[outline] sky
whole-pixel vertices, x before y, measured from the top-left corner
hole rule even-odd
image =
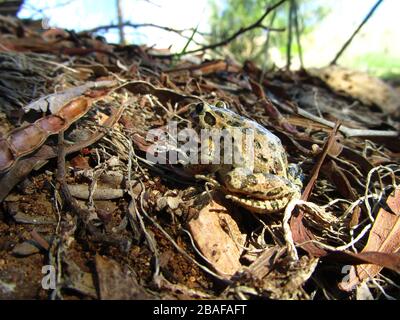
[[[199,30],[208,30],[208,19],[210,11],[209,2],[202,0],[152,0],[148,1],[144,0],[123,0],[122,3],[124,19],[136,23],[152,23],[163,26],[179,29],[193,28],[199,25]],[[71,2],[67,0],[27,0],[28,6],[20,12],[19,17],[30,17],[34,12],[30,7],[39,8],[52,8],[44,11],[49,20],[49,26],[58,27],[80,30],[90,29],[98,26],[117,22],[117,16],[115,6],[115,0],[76,0]],[[127,39],[132,40],[141,44],[155,45],[159,48],[165,48],[171,45],[177,50],[182,49],[185,45],[187,41],[178,35],[172,34],[153,27],[135,29],[127,28],[125,31]],[[119,42],[118,32],[115,30],[107,34],[107,40],[111,42]],[[65,3],[70,2],[67,6],[55,7],[60,3]],[[34,16],[40,18],[40,14]],[[190,32],[185,33],[190,36]]]
[[[307,48],[305,59],[306,66],[323,65],[328,63],[355,29],[377,0],[312,0],[317,4],[329,5],[332,9],[330,14],[320,23],[310,38],[306,40],[304,44]],[[90,29],[100,25],[106,25],[117,21],[116,17],[115,0],[26,0],[25,8],[20,12],[19,16],[41,18],[47,16],[46,25],[70,29],[81,30]],[[136,23],[153,23],[178,29],[192,28],[199,26],[198,30],[207,31],[210,12],[210,0],[122,0],[124,19]],[[384,0],[373,16],[354,41],[344,56],[343,60],[358,54],[368,52],[384,52],[390,57],[400,59],[400,31],[399,24],[400,0]],[[159,48],[171,47],[172,51],[181,51],[187,41],[178,35],[151,28],[140,28],[138,29],[126,29],[127,39],[134,43],[141,44],[154,45]],[[119,38],[116,29],[112,32],[107,33],[107,40],[111,42],[118,42]],[[33,8],[46,8],[41,12],[34,11]],[[217,0],[220,5],[224,5],[224,0]],[[185,34],[190,36],[190,31]]]
[[[319,61],[321,53],[326,53],[330,52],[330,59],[333,59],[336,53],[361,22],[365,16],[376,2],[376,0],[315,0],[315,2],[329,4],[332,8],[332,12],[320,25],[315,31],[311,40],[313,49],[308,52],[306,63],[311,63],[311,61]],[[367,23],[364,26],[348,48],[343,56],[345,61],[351,57],[368,53],[374,53],[381,52],[386,54],[388,58],[397,59],[400,63],[400,30],[399,25],[400,0],[384,0]]]

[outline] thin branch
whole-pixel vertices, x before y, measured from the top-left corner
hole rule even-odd
[[[128,244],[128,240],[119,235],[111,236],[101,233],[96,227],[93,222],[89,220],[90,214],[89,210],[81,208],[78,203],[76,199],[72,196],[70,191],[66,182],[66,160],[67,150],[65,146],[64,137],[64,131],[61,131],[58,136],[58,145],[57,168],[57,176],[56,176],[58,187],[62,194],[67,205],[75,212],[87,231],[93,236],[93,240],[111,245],[115,245],[121,248],[126,248]]]
[[[158,25],[151,23],[136,24],[129,22],[126,22],[122,23],[123,28],[124,27],[134,28],[134,29],[146,27],[150,27],[160,29],[169,32],[175,33],[184,38],[189,40],[191,38],[183,34],[184,32],[188,31],[192,32],[196,29],[194,28],[182,29],[176,29],[169,27]],[[87,32],[91,33],[95,33],[103,30],[106,31],[112,29],[119,29],[120,25],[111,24],[110,25],[106,25],[97,27],[86,31]],[[197,30],[197,32],[195,33],[205,36],[210,35],[207,33],[201,32]],[[202,45],[193,39],[191,41],[198,45]]]
[[[143,0],[143,1],[155,6],[160,8],[162,7],[158,4],[149,0]]]
[[[334,65],[338,62],[337,61],[343,53],[345,50],[350,44],[354,38],[364,25],[370,18],[373,14],[375,11],[383,1],[384,0],[378,0],[366,16],[358,27],[353,33],[349,39],[347,40],[343,46],[336,55],[335,57],[330,64],[330,65]]]
[[[145,23],[137,24],[129,22],[125,22],[122,24],[124,27],[137,28],[150,27],[164,30],[170,32],[181,34],[186,31],[192,31],[196,28],[180,29],[176,29],[151,23]],[[114,29],[119,28],[119,25],[113,24],[108,24],[110,25],[105,25],[96,27],[92,29],[86,30],[87,32],[91,33],[95,33],[103,30],[107,31],[110,29]],[[196,32],[202,35],[208,35],[210,34],[200,32]]]
[[[204,51],[206,50],[213,49],[226,45],[241,35],[245,33],[250,30],[257,28],[266,28],[262,24],[263,20],[273,11],[288,0],[281,0],[273,5],[267,8],[263,15],[256,21],[252,24],[246,27],[242,27],[226,39],[220,41],[212,44],[206,45],[197,49],[186,51],[185,54],[191,54]],[[174,54],[162,55],[158,55],[158,57],[163,57],[167,58],[176,56],[181,54],[179,52]]]
[[[23,9],[30,10],[34,12],[31,16],[30,19],[34,19],[33,18],[35,14],[39,14],[43,16],[45,16],[47,15],[43,12],[47,10],[48,10],[61,8],[66,6],[69,5],[75,1],[76,0],[68,0],[64,2],[54,5],[41,8],[37,8],[29,3],[25,3],[27,2],[25,0],[20,10],[21,11],[23,7]]]
[[[356,138],[354,137],[363,138],[367,138],[371,139],[374,138],[399,138],[399,132],[397,131],[374,130],[364,129],[359,129],[351,128],[341,125],[339,129],[340,132],[345,135],[346,138]],[[305,118],[316,122],[331,128],[335,128],[335,123],[315,115],[299,107],[298,107],[295,113]],[[285,106],[285,105],[274,99],[273,102],[282,108],[289,111]]]
[[[266,31],[272,31],[283,32],[287,29],[283,28],[274,28],[270,26],[266,26],[261,24],[262,25],[258,26]],[[271,17],[271,25],[273,24],[273,20]],[[275,11],[274,13],[276,13]]]

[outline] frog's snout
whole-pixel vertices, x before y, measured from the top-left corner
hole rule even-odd
[[[200,103],[196,104],[195,108],[195,112],[196,116],[199,120],[201,127],[205,128],[208,127],[212,127],[216,125],[217,123],[217,119],[213,114],[210,107],[204,103]]]

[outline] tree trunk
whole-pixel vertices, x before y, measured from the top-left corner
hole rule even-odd
[[[116,0],[117,12],[118,20],[119,32],[120,40],[120,44],[124,45],[125,43],[125,39],[123,23],[122,7],[121,0]]]

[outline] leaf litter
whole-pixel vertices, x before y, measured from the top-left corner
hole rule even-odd
[[[188,59],[182,56],[175,60],[154,48],[108,44],[85,33],[72,34],[63,30],[53,29],[41,33],[14,19],[5,19],[1,21],[0,50],[0,202],[0,298],[72,299],[359,299],[365,297],[376,299],[399,299],[399,249],[400,157],[398,92],[381,81],[353,71],[333,67],[294,72],[274,69],[265,73],[249,60],[242,66],[227,60],[208,60],[201,54]],[[176,120],[180,129],[194,127],[193,106],[200,101],[215,103],[221,101],[233,111],[255,120],[277,135],[283,142],[291,163],[299,163],[305,176],[302,198],[291,202],[282,213],[259,216],[233,205],[206,183],[197,181],[179,166],[153,164],[146,159],[146,153],[152,145],[146,138],[149,130],[158,129],[165,133],[168,121]],[[42,268],[45,264],[54,266],[57,282],[52,291],[41,288]]]

